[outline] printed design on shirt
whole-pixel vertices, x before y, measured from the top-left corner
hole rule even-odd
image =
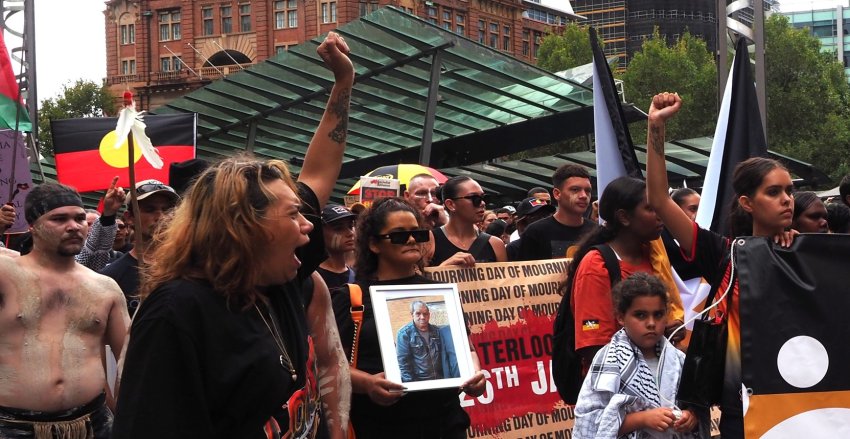
[[[583,320],[582,325],[582,330],[585,331],[599,330],[600,329],[600,325],[599,320],[593,319],[595,320]]]
[[[320,413],[321,405],[317,379],[318,373],[312,336],[308,336],[308,355],[306,367],[306,377],[305,386],[294,392],[283,408],[289,414],[289,425],[286,431],[281,432],[276,419],[272,418],[268,421],[264,430],[268,439],[312,439],[316,438],[321,418]]]

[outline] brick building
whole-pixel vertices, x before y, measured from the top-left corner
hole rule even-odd
[[[261,62],[292,46],[316,37],[387,5],[391,5],[447,29],[531,63],[535,63],[539,41],[548,29],[555,30],[576,18],[567,0],[112,0],[106,2],[105,25],[107,52],[106,83],[117,97],[127,88],[133,91],[140,109],[152,109],[249,65]]]

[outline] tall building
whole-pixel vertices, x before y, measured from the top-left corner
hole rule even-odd
[[[572,0],[573,11],[587,18],[583,23],[596,28],[603,42],[606,56],[618,56],[618,69],[625,69],[633,54],[640,51],[644,40],[650,37],[657,26],[661,35],[666,37],[668,43],[672,43],[687,30],[693,35],[698,36],[706,40],[709,50],[714,52],[716,48],[716,0]]]
[[[138,105],[143,109],[152,109],[231,73],[265,60],[294,45],[307,41],[389,4],[429,22],[534,64],[541,38],[548,29],[555,31],[571,20],[578,20],[567,0],[219,0],[214,3],[208,0],[110,0],[106,2],[105,25],[107,52],[106,84],[117,97],[126,89],[134,91]]]
[[[822,52],[835,54],[836,58],[843,63],[848,81],[850,81],[850,7],[839,5],[834,8],[828,9],[788,12],[783,14],[789,18],[791,25],[797,28],[806,28],[814,36],[820,40]]]

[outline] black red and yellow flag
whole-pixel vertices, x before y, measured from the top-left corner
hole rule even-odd
[[[742,389],[746,438],[850,438],[850,352],[847,347],[850,331],[847,321],[847,313],[850,308],[850,286],[846,273],[850,260],[850,235],[804,234],[796,237],[791,249],[780,248],[765,238],[747,238],[736,253],[740,292]]]
[[[119,175],[118,186],[129,187],[128,148],[126,139],[119,148],[115,148],[117,118],[81,118],[51,121],[58,182],[74,187],[81,192],[107,189],[113,177]],[[136,180],[155,179],[168,184],[169,163],[185,161],[195,157],[196,117],[194,113],[167,115],[148,115],[143,118],[147,127],[145,131],[164,162],[162,169],[157,169],[145,160],[137,146],[134,150]]]

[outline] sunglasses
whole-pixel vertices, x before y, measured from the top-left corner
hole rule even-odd
[[[173,189],[168,186],[163,184],[151,183],[147,183],[139,186],[136,190],[138,195],[142,195],[151,192],[157,191],[161,191],[165,190],[166,191],[173,192]]]
[[[462,199],[466,199],[470,201],[473,206],[478,206],[482,203],[486,203],[486,202],[489,197],[486,194],[482,195],[475,194],[466,196],[451,198],[454,200]]]
[[[408,230],[391,232],[386,234],[379,235],[375,235],[375,238],[380,239],[388,239],[392,244],[401,245],[406,244],[411,236],[412,236],[416,243],[421,243],[430,241],[429,230],[425,229],[420,229],[418,230]]]

